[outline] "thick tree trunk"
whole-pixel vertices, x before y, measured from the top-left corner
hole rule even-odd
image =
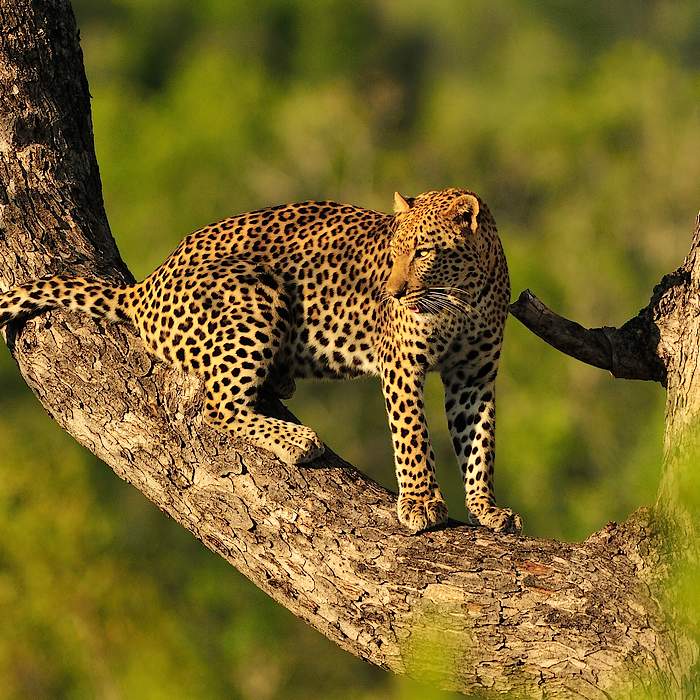
[[[685,551],[687,561],[698,560],[698,545],[700,533],[700,475],[697,468],[700,464],[700,217],[699,213],[689,255],[681,267],[674,273],[665,277],[657,288],[651,303],[659,330],[659,354],[667,369],[667,401],[664,446],[664,467],[657,505],[661,515],[669,521],[670,529],[686,550],[690,545],[691,553]]]
[[[8,330],[8,343],[25,378],[49,413],[77,440],[271,596],[348,651],[392,671],[435,680],[438,685],[467,693],[493,691],[540,697],[621,697],[656,673],[678,693],[694,658],[694,649],[669,631],[653,587],[665,549],[659,545],[650,511],[641,511],[620,527],[612,525],[580,545],[495,534],[458,524],[418,536],[409,536],[396,524],[394,496],[333,455],[305,469],[284,465],[266,453],[206,429],[199,416],[201,390],[198,381],[151,359],[129,326],[94,322],[82,316],[54,311]],[[0,280],[3,287],[58,271],[121,280],[130,279],[110,235],[103,208],[91,132],[88,93],[73,15],[67,0],[0,0]],[[658,345],[669,380],[669,455],[675,454],[678,435],[686,435],[688,407],[697,413],[698,276],[679,279],[651,325],[665,334]],[[677,501],[670,455],[662,501]],[[697,274],[696,247],[688,263]]]

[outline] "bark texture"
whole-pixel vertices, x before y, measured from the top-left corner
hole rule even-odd
[[[658,354],[667,368],[667,387],[666,423],[664,439],[664,466],[657,504],[658,511],[669,521],[676,538],[682,544],[683,556],[696,568],[700,559],[698,548],[700,540],[700,505],[697,500],[700,487],[698,472],[700,464],[700,214],[698,214],[690,251],[680,269],[664,277],[654,291],[649,310],[659,330]]]
[[[259,450],[207,429],[200,420],[200,382],[151,359],[130,327],[56,311],[8,330],[8,343],[25,378],[49,413],[77,440],[281,604],[348,651],[391,671],[432,678],[438,685],[468,693],[513,692],[522,697],[621,697],[653,672],[668,676],[679,690],[692,656],[668,630],[660,606],[648,584],[661,557],[650,512],[641,511],[620,527],[612,524],[580,545],[495,534],[456,523],[438,531],[411,537],[399,528],[395,514],[395,496],[332,454],[310,467],[289,467]],[[68,0],[0,0],[0,282],[4,288],[31,278],[59,272],[129,280],[106,222],[92,140],[88,93],[74,20]],[[683,339],[682,316],[671,321],[680,299],[697,310],[697,275],[693,296],[683,275],[657,294],[660,357],[668,371],[669,397],[680,407],[670,416],[673,433],[684,431],[683,410],[700,374],[686,378],[688,367],[697,365],[698,315],[694,313],[695,355]],[[696,248],[687,263],[697,272]]]

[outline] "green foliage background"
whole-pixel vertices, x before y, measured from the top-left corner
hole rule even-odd
[[[700,196],[700,5],[695,0],[614,2],[407,0],[352,1],[328,0],[75,0],[93,101],[95,136],[110,223],[124,258],[138,278],[154,269],[187,231],[226,215],[284,201],[329,197],[388,210],[394,188],[408,194],[449,185],[469,186],[485,196],[497,218],[511,266],[514,294],[529,286],[555,309],[587,325],[619,324],[647,302],[652,286],[683,259]],[[354,660],[287,613],[176,526],[50,422],[21,380],[7,351],[0,358],[0,695],[9,697],[202,698],[426,698],[425,691]],[[523,513],[528,535],[578,539],[654,499],[661,458],[664,393],[656,386],[620,381],[557,354],[510,319],[500,378],[497,483],[500,500]],[[304,385],[291,407],[339,452],[393,489],[390,446],[378,389],[372,381],[347,385]],[[465,517],[459,483],[443,422],[439,382],[431,381],[427,404],[451,515]]]

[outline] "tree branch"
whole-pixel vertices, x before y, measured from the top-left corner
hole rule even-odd
[[[639,678],[647,671],[672,671],[678,654],[641,576],[647,564],[637,552],[640,541],[650,546],[650,525],[642,514],[579,545],[496,534],[454,523],[441,530],[410,537],[399,527],[395,514],[395,496],[332,454],[306,468],[288,466],[257,449],[206,428],[200,419],[201,391],[199,381],[152,359],[130,327],[58,311],[40,316],[15,329],[8,340],[21,371],[48,412],[83,445],[267,593],[346,650],[394,672],[434,678],[439,685],[469,693],[487,691],[533,696],[598,698],[627,682],[631,665]],[[73,16],[67,0],[0,0],[0,230],[0,276],[4,286],[59,270],[123,280],[131,278],[117,252],[104,215],[90,127],[88,95]]]
[[[534,333],[554,348],[585,363],[609,371],[616,378],[652,380],[665,385],[666,377],[665,367],[656,352],[659,335],[658,328],[651,322],[645,310],[619,328],[612,327],[586,328],[553,312],[527,288],[510,307],[510,313]]]
[[[588,329],[553,312],[527,288],[510,307],[510,313],[532,332],[554,348],[585,363],[609,371],[615,378],[651,380],[667,386],[668,369],[677,358],[685,354],[676,350],[680,336],[686,328],[688,318],[695,315],[694,309],[700,308],[699,292],[700,278],[700,212],[697,218],[689,252],[681,266],[674,272],[666,275],[654,289],[650,303],[620,328],[606,326]],[[688,306],[692,307],[690,315],[685,312]]]

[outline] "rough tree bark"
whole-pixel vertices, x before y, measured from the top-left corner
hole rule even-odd
[[[253,448],[206,429],[199,417],[199,382],[151,359],[130,327],[56,311],[11,328],[6,339],[25,379],[56,422],[161,508],[280,603],[349,652],[394,672],[432,678],[438,685],[467,693],[512,691],[520,696],[602,698],[613,692],[618,697],[647,682],[646,674],[661,674],[678,694],[695,657],[695,648],[670,630],[654,584],[667,554],[657,534],[655,511],[641,510],[621,526],[611,525],[579,545],[495,534],[456,523],[437,531],[409,537],[396,523],[393,495],[332,454],[309,468],[290,467]],[[118,253],[106,222],[92,138],[89,97],[75,23],[68,0],[0,0],[0,284],[4,287],[59,271],[123,281],[131,278]],[[700,229],[696,229],[692,251],[681,269],[663,279],[646,310],[621,329],[593,331],[582,360],[603,356],[600,364],[623,376],[647,376],[668,386],[667,457],[660,502],[694,531],[692,514],[677,511],[679,450],[698,411],[700,323],[698,295]],[[562,335],[537,312],[529,325],[569,352],[572,326]],[[525,319],[521,302],[514,314]]]

